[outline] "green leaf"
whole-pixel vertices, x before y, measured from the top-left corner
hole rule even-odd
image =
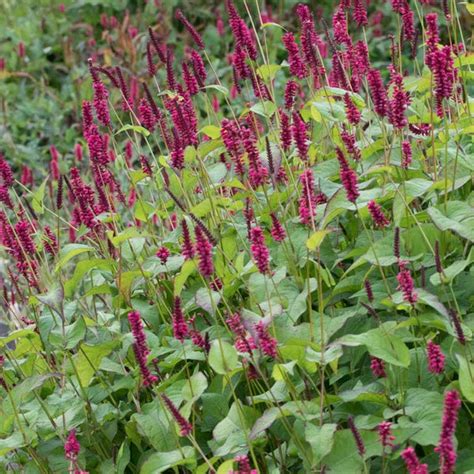
[[[111,259],[106,259],[94,258],[92,259],[82,260],[77,264],[72,277],[65,283],[64,288],[66,298],[70,298],[74,293],[74,291],[87,273],[92,270],[112,270],[114,266],[115,262]]]
[[[249,435],[249,439],[253,440],[257,438],[269,428],[273,423],[277,419],[282,415],[282,408],[272,407],[265,411],[262,416],[258,418],[253,426],[251,431]]]
[[[220,293],[211,290],[207,288],[200,288],[197,292],[195,297],[196,305],[203,309],[210,314],[214,314],[219,303],[220,303],[221,297]]]
[[[212,139],[216,139],[220,137],[221,136],[221,132],[219,127],[212,125],[208,125],[203,127],[203,128],[199,131]]]
[[[452,281],[458,275],[465,270],[465,268],[471,264],[474,260],[474,246],[470,252],[468,258],[464,260],[458,260],[443,270],[443,274],[437,273],[430,276],[430,281],[434,286],[438,286],[442,283],[448,283]]]
[[[268,118],[272,116],[276,112],[277,108],[277,107],[274,102],[268,101],[261,101],[263,102],[259,102],[251,107],[250,110],[258,115]]]
[[[116,462],[116,474],[123,474],[130,462],[130,448],[129,441],[125,440],[122,444],[118,452]]]
[[[211,212],[212,208],[212,205],[210,199],[206,198],[198,204],[191,208],[191,212],[196,216],[201,218],[204,217]]]
[[[3,456],[9,452],[16,449],[23,447],[29,441],[24,439],[20,431],[15,431],[12,435],[3,439],[0,439],[0,456],[4,457]]]
[[[145,128],[141,126],[128,124],[118,130],[115,134],[116,135],[123,132],[127,131],[131,131],[136,132],[146,137],[150,136],[150,132]]]
[[[199,399],[206,389],[208,385],[207,380],[205,376],[202,372],[197,372],[188,379],[183,387],[182,391],[182,395],[184,400],[189,402],[193,402]]]
[[[447,213],[443,210],[434,207],[428,208],[428,213],[436,226],[441,230],[450,230],[458,234],[462,237],[474,243],[474,208],[467,203],[459,201],[447,201]]]
[[[229,95],[229,90],[225,87],[220,85],[214,84],[210,85],[208,85],[203,88],[204,89],[208,89],[215,90],[225,95],[225,96]]]
[[[73,324],[67,326],[65,330],[66,349],[71,349],[75,347],[84,337],[86,333],[86,325],[83,318],[79,317]]]
[[[283,26],[273,22],[265,22],[267,23],[262,23],[261,27],[259,28],[263,29],[271,27],[278,27],[280,29],[285,30],[285,28]]]
[[[46,185],[48,181],[48,178],[45,178],[45,179],[35,192],[33,193],[32,198],[32,207],[35,212],[39,214],[43,214],[44,212],[44,205],[43,200],[44,202],[45,191]]]
[[[469,402],[474,403],[474,363],[468,361],[463,355],[457,354],[456,356],[458,360],[460,366],[459,375],[459,381],[462,395],[466,398]]]
[[[18,329],[20,330],[12,331],[8,336],[4,337],[0,337],[0,348],[2,348],[6,346],[10,342],[23,338],[35,337],[36,333],[34,330],[30,329]]]
[[[225,341],[220,340],[216,340],[212,342],[209,354],[209,364],[216,373],[224,375],[238,367],[238,354],[234,346]]]
[[[174,282],[174,295],[179,296],[188,278],[197,268],[196,263],[192,260],[187,260],[183,265],[179,274],[175,277]]]
[[[140,474],[157,474],[171,469],[178,466],[187,466],[192,473],[197,463],[194,449],[190,446],[184,446],[177,450],[166,452],[153,453],[142,466],[140,470]]]
[[[410,354],[408,348],[401,339],[388,331],[381,328],[377,328],[358,335],[351,335],[343,336],[338,342],[344,345],[365,345],[368,351],[372,356],[383,360],[388,363],[402,367],[408,367],[410,364]]]
[[[305,439],[311,446],[314,458],[314,464],[319,464],[323,457],[330,453],[333,447],[334,441],[334,436],[337,428],[337,424],[325,424],[322,426],[316,426],[308,423],[305,430]]]
[[[323,241],[326,235],[330,233],[330,231],[328,230],[321,230],[313,233],[307,241],[306,244],[309,250],[313,251],[317,248],[319,248]]]
[[[277,72],[281,69],[281,65],[271,64],[266,64],[257,68],[257,72],[264,82],[266,82],[270,81],[274,79]]]
[[[136,413],[131,417],[136,423],[138,433],[143,437],[146,437],[151,446],[157,451],[165,451],[173,449],[174,445],[173,440],[174,439],[172,430],[175,429],[168,418],[167,414],[160,404],[159,400],[156,399],[142,407],[142,413]]]
[[[74,363],[77,374],[82,386],[86,387],[89,385],[92,378],[98,369],[103,358],[112,352],[117,343],[113,341],[103,343],[94,345],[82,344],[79,352],[74,358]]]
[[[93,248],[87,245],[83,244],[78,244],[74,243],[72,244],[68,244],[64,246],[59,255],[59,260],[54,271],[58,272],[62,268],[74,257],[83,253],[93,250]]]

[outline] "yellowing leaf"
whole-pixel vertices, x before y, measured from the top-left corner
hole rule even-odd
[[[322,243],[325,237],[329,232],[328,230],[319,230],[321,231],[317,231],[310,236],[306,243],[308,249],[312,251],[319,247]]]

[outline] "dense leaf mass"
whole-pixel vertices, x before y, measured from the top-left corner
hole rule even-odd
[[[464,2],[425,0],[347,0],[320,2],[229,0],[221,2],[167,0],[34,2],[3,1],[0,33],[0,472],[51,473],[324,473],[473,473],[474,351],[474,283],[473,100],[472,5]]]

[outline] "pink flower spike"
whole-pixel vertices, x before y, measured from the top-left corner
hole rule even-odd
[[[173,314],[172,312],[173,333],[175,338],[181,342],[184,342],[184,339],[188,336],[189,332],[188,326],[184,317],[181,307],[181,299],[177,296],[174,301]]]
[[[370,367],[374,377],[379,378],[386,378],[385,365],[384,361],[375,357],[372,357]]]
[[[435,451],[439,454],[440,460],[440,474],[451,474],[455,472],[455,466],[457,457],[453,441],[455,433],[459,410],[461,406],[461,400],[459,394],[455,389],[450,391],[446,392],[444,400],[444,409],[441,432],[440,439]]]
[[[166,406],[179,426],[180,428],[180,436],[188,436],[192,431],[192,427],[191,423],[184,418],[180,413],[178,409],[171,400],[164,393],[161,396]]]
[[[180,21],[189,33],[200,50],[205,48],[205,46],[201,36],[194,27],[184,15],[182,11],[179,9],[177,9],[175,15],[179,22]]]
[[[428,369],[431,373],[437,374],[441,374],[443,372],[445,363],[445,357],[441,350],[440,346],[436,344],[432,341],[428,341],[427,345],[427,349]]]
[[[381,422],[378,426],[378,432],[380,440],[381,443],[383,448],[389,447],[393,447],[394,446],[393,442],[395,438],[392,434],[391,428],[392,424],[391,422],[385,421]]]
[[[344,101],[347,119],[351,124],[356,125],[359,123],[361,117],[361,113],[360,112],[356,106],[352,101],[349,94],[347,92],[344,96]]]
[[[271,212],[270,218],[271,216],[272,223],[271,234],[273,238],[276,242],[280,242],[284,240],[286,238],[286,234],[285,230],[275,214]]]
[[[376,226],[381,227],[381,228],[386,227],[390,225],[390,222],[384,214],[381,207],[373,200],[368,203],[368,210]]]
[[[80,451],[80,445],[76,437],[75,431],[73,428],[69,433],[66,441],[64,445],[65,456],[68,460],[72,461],[76,461]]]
[[[398,284],[399,282],[398,289],[402,291],[404,300],[412,305],[416,303],[418,299],[418,296],[414,288],[414,282],[411,275],[410,271],[407,267],[407,262],[401,261],[400,260],[399,265],[400,270],[397,276]]]
[[[401,454],[401,456],[405,462],[409,474],[428,474],[427,464],[421,464],[417,456],[413,447],[407,447]]]
[[[158,380],[156,376],[152,375],[147,365],[147,358],[149,351],[146,341],[146,336],[144,332],[141,317],[139,311],[131,311],[128,315],[129,322],[134,339],[133,348],[137,362],[139,366],[142,377],[143,385],[148,386],[153,385]]]
[[[254,326],[258,336],[258,346],[262,352],[264,354],[274,359],[277,357],[277,343],[276,339],[271,336],[268,332],[268,328],[266,326],[263,321],[260,321]]]
[[[265,241],[264,235],[262,229],[257,226],[251,229],[251,251],[257,267],[261,274],[270,273],[269,259],[270,255],[267,247]]]
[[[196,244],[195,249],[199,259],[198,266],[200,272],[203,277],[208,278],[214,273],[214,267],[212,257],[212,251],[213,247],[211,243],[206,236],[198,224],[195,228]]]

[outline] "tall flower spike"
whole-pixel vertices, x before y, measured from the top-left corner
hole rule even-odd
[[[394,232],[394,242],[393,249],[394,255],[398,260],[400,257],[400,229],[399,227],[395,227]]]
[[[386,378],[385,365],[384,361],[378,358],[372,356],[370,366],[373,375],[377,378]]]
[[[204,62],[200,54],[197,51],[193,50],[191,52],[191,59],[193,71],[196,78],[200,86],[203,87],[207,77],[207,73]]]
[[[13,174],[10,166],[1,153],[0,154],[0,176],[3,181],[3,185],[8,188],[13,184],[14,180]]]
[[[353,0],[354,11],[353,15],[356,22],[358,26],[366,26],[368,23],[367,13],[366,6],[364,5],[362,0]]]
[[[289,80],[286,85],[285,88],[284,96],[285,104],[285,108],[288,110],[292,109],[295,103],[296,97],[297,91],[298,93],[299,88],[298,84],[294,81],[293,80]]]
[[[289,116],[284,112],[280,110],[280,139],[281,145],[284,151],[288,151],[291,145],[292,137],[291,129],[290,120]]]
[[[374,297],[372,287],[370,281],[366,279],[365,281],[364,279],[364,285],[366,292],[368,300],[372,303],[374,301]]]
[[[309,148],[308,144],[307,127],[306,123],[303,120],[298,112],[293,112],[293,122],[292,131],[293,139],[296,145],[300,159],[304,161],[308,160],[308,152]]]
[[[212,257],[212,250],[213,246],[207,238],[199,225],[198,224],[195,228],[196,244],[195,248],[199,258],[198,267],[200,272],[203,277],[207,278],[211,276],[214,272],[214,267]]]
[[[360,194],[358,190],[358,181],[356,172],[351,168],[349,166],[341,149],[336,147],[336,155],[340,165],[340,176],[342,184],[346,191],[346,195],[348,200],[355,203]]]
[[[183,62],[182,66],[183,78],[185,84],[187,89],[191,96],[192,95],[196,95],[199,91],[199,85],[197,80],[194,74],[192,74],[186,62]]]
[[[379,438],[383,448],[389,447],[393,447],[394,446],[393,442],[395,438],[392,434],[391,428],[392,424],[391,422],[385,421],[379,424],[377,428],[379,436]]]
[[[345,93],[344,97],[344,101],[347,119],[351,124],[356,125],[360,122],[361,114],[357,107],[356,106],[352,101],[350,97],[349,93]]]
[[[439,454],[440,460],[440,474],[451,474],[455,472],[455,466],[457,457],[453,441],[455,433],[459,410],[461,406],[461,400],[459,394],[455,389],[450,391],[446,392],[444,399],[444,409],[440,439],[435,451]]]
[[[375,69],[371,69],[367,75],[367,79],[372,100],[374,104],[374,108],[377,114],[383,117],[387,115],[389,108],[387,93],[385,89],[380,71]]]
[[[268,329],[266,325],[265,325],[263,321],[260,321],[255,325],[255,329],[258,337],[258,346],[262,352],[264,354],[270,357],[275,358],[277,357],[277,341],[268,333]]]
[[[440,249],[439,241],[437,240],[435,241],[434,252],[435,261],[436,271],[441,274],[442,272],[443,274],[443,268],[441,260]]]
[[[291,32],[288,32],[283,35],[282,40],[288,54],[288,61],[290,69],[290,73],[300,79],[306,78],[307,74],[307,68],[300,55],[300,51],[296,42],[294,36]]]
[[[406,126],[408,123],[405,113],[411,101],[409,94],[403,89],[403,79],[401,75],[394,70],[393,66],[389,66],[391,74],[391,79],[394,86],[392,97],[389,101],[389,107],[388,114],[390,122],[394,127],[400,129]]]
[[[407,263],[403,261],[399,261],[399,272],[397,276],[398,284],[399,282],[398,289],[402,292],[404,300],[412,305],[416,303],[418,299],[418,296],[414,288],[414,283],[410,271],[407,267]]]
[[[148,131],[153,132],[155,128],[158,121],[158,117],[154,113],[150,104],[147,99],[143,97],[140,102],[138,109],[138,113],[140,122],[142,126],[146,128]]]
[[[332,19],[333,29],[334,35],[334,39],[337,43],[342,44],[351,45],[351,39],[348,33],[348,27],[346,19],[346,14],[344,9],[341,3],[336,9]]]
[[[274,240],[278,242],[282,241],[286,238],[286,234],[285,230],[275,214],[276,213],[271,213],[270,218],[271,216],[272,223],[271,234]]]
[[[363,457],[366,451],[364,443],[360,434],[360,433],[355,425],[352,415],[348,419],[348,424],[353,436],[360,456]]]
[[[133,311],[128,314],[128,318],[134,340],[133,348],[137,362],[139,366],[142,377],[143,385],[148,386],[153,385],[158,380],[156,376],[152,375],[147,365],[147,357],[149,353],[149,350],[147,346],[146,339],[140,314],[138,311]]]
[[[181,252],[186,260],[190,260],[194,258],[195,253],[188,226],[184,218],[181,223],[182,227],[182,231],[183,239],[182,248]]]
[[[301,196],[299,202],[299,212],[300,222],[304,224],[311,224],[316,214],[316,205],[317,205],[315,192],[314,187],[314,179],[313,174],[311,169],[307,169],[302,173],[300,177],[300,181],[302,186],[302,191]]]
[[[155,64],[153,60],[153,54],[152,47],[150,42],[147,42],[146,49],[147,66],[150,77],[154,77],[156,73],[156,68]]]
[[[381,228],[386,227],[390,225],[390,222],[384,214],[381,207],[373,200],[368,203],[368,210],[376,226],[381,227]]]
[[[448,307],[448,311],[453,324],[454,329],[456,333],[457,338],[460,344],[465,345],[466,341],[463,329],[462,330],[461,322],[459,318],[459,316],[456,310]]]
[[[263,230],[257,226],[252,228],[251,233],[251,251],[256,265],[261,274],[269,273],[270,270],[269,261],[270,254],[266,245]]]
[[[80,445],[76,437],[76,433],[74,429],[69,432],[68,436],[64,445],[65,456],[68,460],[72,461],[76,461],[80,451]]]
[[[175,14],[176,18],[180,21],[189,33],[200,50],[205,48],[205,46],[201,36],[194,27],[184,15],[182,11],[179,9],[177,9]]]
[[[173,69],[174,55],[172,50],[168,46],[166,53],[166,70],[168,86],[170,90],[175,91],[177,88],[177,84],[175,76]]]
[[[188,336],[189,332],[188,326],[184,317],[181,307],[181,300],[178,296],[175,297],[173,311],[172,316],[173,332],[174,336],[178,341],[183,342],[186,337]]]
[[[405,462],[407,469],[409,474],[428,474],[428,468],[427,464],[421,464],[417,456],[413,447],[407,447],[401,454],[401,456]]]
[[[180,436],[188,436],[192,431],[192,427],[191,423],[182,416],[177,408],[171,400],[164,394],[161,395],[163,401],[177,423],[180,428]]]
[[[411,145],[409,141],[403,141],[401,146],[402,158],[401,164],[403,169],[408,169],[412,161],[412,152]]]
[[[350,133],[344,128],[341,132],[341,138],[347,151],[352,157],[356,161],[360,161],[361,157],[361,153],[356,143],[356,139],[355,135]]]
[[[414,20],[415,16],[413,11],[410,8],[408,2],[405,2],[401,12],[402,24],[402,29],[403,39],[411,43],[414,41],[416,33],[415,29]]]
[[[436,344],[432,341],[428,341],[427,346],[427,351],[428,369],[431,373],[438,374],[442,373],[444,369],[445,357],[441,350],[440,346]]]
[[[108,98],[109,94],[105,86],[99,77],[98,73],[95,68],[92,64],[91,60],[89,64],[89,69],[92,77],[94,94],[93,104],[97,115],[97,119],[105,126],[111,125],[108,104]]]
[[[51,255],[53,256],[57,254],[58,250],[58,244],[57,239],[55,235],[52,231],[49,226],[45,226],[44,229],[43,245],[45,250]]]

